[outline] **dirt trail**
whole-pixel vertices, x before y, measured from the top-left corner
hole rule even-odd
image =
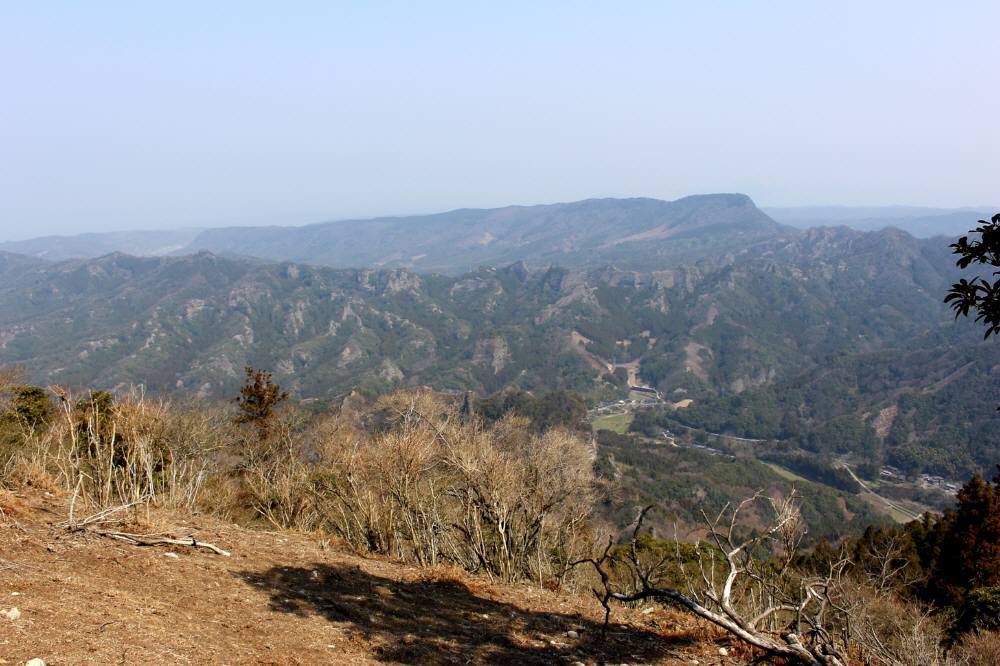
[[[717,653],[717,646],[704,640],[719,634],[687,616],[660,608],[648,613],[627,609],[616,610],[607,639],[600,639],[602,610],[593,598],[531,588],[494,585],[451,569],[424,569],[355,556],[309,535],[248,530],[208,517],[156,511],[152,523],[196,531],[199,538],[231,551],[231,558],[185,547],[137,547],[98,537],[66,533],[57,526],[65,517],[65,499],[32,494],[16,496],[16,507],[0,520],[0,609],[17,606],[23,615],[15,622],[0,618],[0,664],[19,664],[38,656],[51,666],[70,664],[454,664],[687,663]]]

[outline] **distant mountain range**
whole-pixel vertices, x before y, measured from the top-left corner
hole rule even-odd
[[[586,268],[609,264],[648,270],[672,266],[736,250],[779,233],[781,227],[763,213],[744,194],[691,196],[671,202],[648,199],[601,199],[550,205],[509,207],[497,209],[464,209],[435,215],[334,222],[294,228],[234,228],[206,230],[191,242],[189,249],[295,261],[334,267],[384,267],[458,274],[483,266],[501,266],[521,260],[533,266],[555,265],[573,268]]]
[[[19,241],[0,242],[0,250],[55,261],[74,258],[93,258],[116,252],[122,252],[138,256],[164,256],[174,254],[183,254],[186,247],[201,233],[202,229],[184,229],[171,231],[158,230],[142,231],[126,231],[99,233],[87,233],[71,236],[48,236]]]
[[[865,231],[874,231],[889,227],[895,227],[920,238],[942,236],[957,238],[976,226],[976,222],[981,219],[988,219],[1000,209],[987,207],[950,209],[900,206],[866,207],[827,206],[808,206],[784,208],[764,208],[765,212],[777,222],[799,228],[808,228],[824,226],[844,226]]]
[[[115,251],[141,256],[181,255],[206,250],[221,255],[235,255],[340,268],[407,268],[415,271],[458,274],[484,266],[501,266],[523,260],[533,266],[594,267],[611,263],[634,269],[653,270],[725,254],[779,234],[782,228],[742,194],[691,196],[671,202],[648,199],[599,199],[561,204],[458,210],[433,215],[347,220],[294,227],[236,227],[170,232],[122,232],[0,243],[0,250],[54,260],[97,257]]]
[[[582,224],[575,250],[564,253],[585,268],[530,268],[522,262],[450,276],[402,269],[333,269],[294,262],[228,257],[205,252],[177,257],[140,258],[117,253],[94,259],[55,262],[0,252],[0,365],[20,365],[35,383],[112,388],[142,383],[153,393],[223,397],[236,394],[244,364],[267,368],[299,398],[329,399],[356,387],[376,392],[410,384],[487,393],[512,384],[527,389],[572,388],[597,399],[624,395],[632,372],[673,399],[693,398],[699,424],[745,434],[782,435],[785,421],[796,420],[803,438],[836,423],[835,438],[878,431],[889,460],[948,473],[988,467],[1000,444],[983,433],[1000,432],[992,403],[1000,389],[996,352],[970,322],[955,323],[941,300],[957,273],[944,239],[919,240],[902,231],[861,232],[841,227],[799,231],[778,226],[761,214],[735,215],[749,200],[724,197],[672,203],[674,227],[667,225],[659,202],[632,201],[638,211],[661,211],[643,227],[629,222]],[[649,271],[597,265],[601,247],[616,249],[601,232],[627,239],[637,229],[678,229],[679,240],[691,239],[692,259]],[[630,241],[638,265],[671,255],[670,238]],[[563,209],[531,212],[531,217],[570,226]],[[578,204],[606,222],[609,202]],[[746,418],[721,422],[701,405]],[[783,399],[792,395],[812,395],[810,407]],[[465,221],[501,215],[495,212],[462,213]],[[892,420],[898,413],[909,429],[894,432]],[[536,234],[549,239],[548,226],[536,221]],[[705,204],[719,207],[720,217],[706,216]],[[922,455],[936,447],[951,454]],[[446,248],[434,260],[447,264]],[[959,406],[958,417],[941,420]],[[590,258],[580,247],[596,248]]]
[[[140,256],[175,256],[206,250],[216,254],[249,256],[278,261],[293,261],[338,268],[385,267],[456,275],[483,266],[501,266],[522,260],[535,267],[553,265],[583,269],[608,264],[635,270],[656,270],[737,252],[759,241],[786,234],[788,226],[802,229],[823,226],[843,226],[868,231],[893,226],[918,237],[946,236],[957,237],[994,212],[986,208],[946,209],[903,207],[811,207],[758,209],[745,194],[718,194],[687,197],[670,202],[653,199],[596,199],[562,204],[457,210],[439,214],[335,221],[303,226],[235,227],[165,231],[135,231],[56,236],[0,243],[0,250],[53,260],[98,257],[115,251]]]

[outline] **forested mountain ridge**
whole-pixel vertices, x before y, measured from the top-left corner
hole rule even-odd
[[[16,279],[24,272],[42,266],[47,262],[37,258],[0,250],[0,279],[6,281],[12,279]]]
[[[0,259],[0,273],[11,263],[28,264],[0,289],[0,363],[22,365],[35,382],[107,387],[140,382],[156,392],[197,389],[207,396],[227,395],[239,384],[243,364],[268,367],[301,397],[323,397],[358,385],[381,391],[395,385],[419,384],[490,391],[512,382],[531,389],[563,385],[593,391],[597,374],[587,356],[571,343],[575,321],[606,320],[612,315],[600,303],[598,284],[585,274],[557,268],[531,272],[519,263],[503,269],[485,269],[457,278],[416,274],[403,270],[339,270],[226,258],[202,253],[178,258],[140,258],[116,254],[93,260],[47,264],[10,256]],[[648,299],[663,298],[673,274],[651,277],[604,270],[604,288],[612,284]],[[621,326],[650,328],[664,312],[637,303]]]
[[[867,233],[840,228],[814,229],[794,238],[769,242],[726,264],[705,273],[696,290],[687,297],[677,327],[687,335],[684,356],[658,366],[655,358],[643,358],[642,372],[651,382],[683,384],[685,376],[721,390],[737,393],[754,384],[767,383],[783,371],[813,367],[828,355],[872,351],[901,344],[929,330],[952,325],[940,297],[956,273],[945,246],[933,241],[919,241],[896,229]]]
[[[663,414],[664,418],[709,430],[747,437],[781,439],[825,456],[854,455],[859,459],[891,464],[911,473],[926,472],[957,478],[992,468],[1000,454],[1000,416],[993,408],[1000,386],[1000,357],[995,346],[981,340],[978,329],[965,321],[954,322],[939,300],[955,274],[946,244],[933,241],[918,241],[896,229],[865,233],[828,228],[812,230],[745,263],[728,265],[716,273],[715,289],[707,289],[689,315],[690,341],[685,358],[649,359],[642,365],[646,376],[665,390],[682,385],[696,400],[690,408]]]
[[[783,437],[797,418],[807,436],[837,417],[853,418],[858,427],[837,430],[855,439],[831,447],[853,451],[871,438],[863,434],[885,409],[897,408],[900,429],[913,424],[906,437],[881,422],[884,446],[922,457],[932,469],[946,469],[946,460],[961,460],[961,469],[980,464],[980,456],[968,450],[990,418],[941,420],[952,406],[975,403],[982,392],[1000,388],[997,373],[961,370],[971,362],[956,349],[989,357],[990,349],[977,350],[978,332],[967,322],[954,323],[941,298],[957,274],[946,245],[936,240],[917,240],[897,230],[867,233],[831,227],[761,241],[741,251],[666,270],[639,273],[606,266],[586,271],[557,268],[529,270],[523,263],[451,277],[396,269],[343,270],[200,254],[143,259],[115,253],[95,260],[52,263],[0,254],[0,275],[8,276],[0,290],[0,365],[21,365],[34,383],[113,388],[142,383],[150,392],[233,396],[245,364],[267,368],[299,398],[327,398],[359,386],[376,392],[410,384],[489,393],[509,384],[532,390],[571,388],[597,398],[624,395],[629,368],[673,400],[693,398],[692,410],[675,413],[692,424],[754,436]],[[966,452],[961,455],[920,456],[943,431]],[[790,403],[803,390],[823,404],[807,407]],[[976,377],[975,383],[943,379],[960,376]],[[783,406],[762,411],[752,401]],[[868,378],[876,367],[885,375],[876,382]],[[948,398],[945,405],[925,396]]]

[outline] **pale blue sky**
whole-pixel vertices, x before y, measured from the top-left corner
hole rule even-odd
[[[745,191],[761,205],[850,204],[976,205],[1000,202],[1000,92],[1000,2],[473,2],[32,2],[0,3],[0,239],[100,230],[254,223],[297,224],[345,216],[429,212],[461,207],[561,201],[598,196],[651,196],[670,199],[692,193]]]

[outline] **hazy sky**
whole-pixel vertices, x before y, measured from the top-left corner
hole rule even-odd
[[[1000,202],[1000,1],[978,2],[475,2],[51,2],[4,2],[0,12],[0,239],[100,230],[252,223],[296,224],[346,216],[439,211],[460,207],[561,201],[600,196],[651,196],[670,199],[692,193],[745,191],[761,205],[854,204],[976,205]]]

